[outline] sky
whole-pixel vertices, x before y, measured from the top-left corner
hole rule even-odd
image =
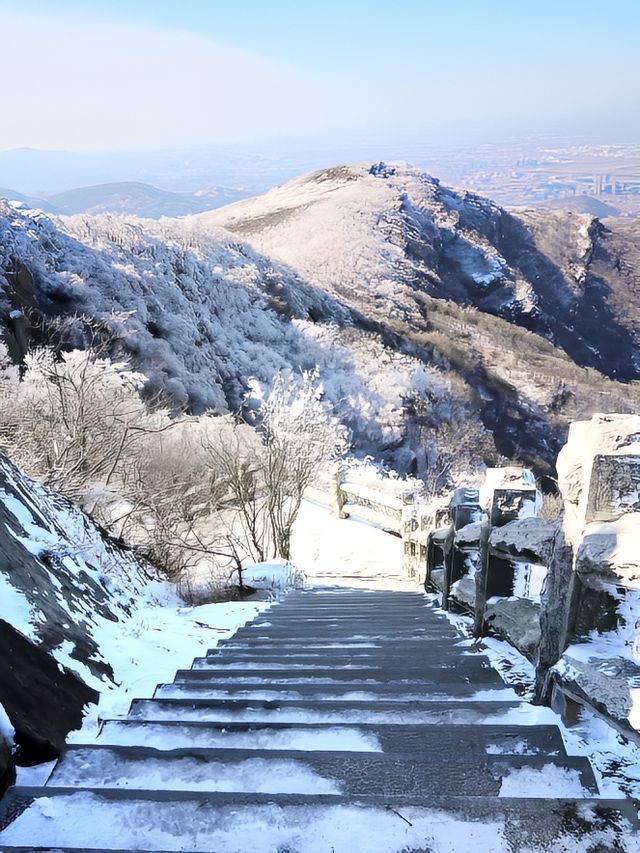
[[[510,0],[394,0],[325,0],[318,2],[263,0],[0,0],[0,32],[3,48],[3,119],[0,123],[0,150],[19,147],[82,150],[99,150],[189,145],[223,145],[271,140],[404,137],[408,139],[447,133],[454,139],[457,130],[518,134],[554,130],[565,133],[604,129],[614,137],[640,138],[640,112],[637,107],[640,78],[640,4],[635,0]]]

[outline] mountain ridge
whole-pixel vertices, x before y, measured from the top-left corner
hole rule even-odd
[[[40,209],[47,213],[63,215],[114,213],[154,219],[191,215],[213,209],[222,204],[244,197],[244,191],[225,187],[213,187],[190,193],[164,190],[140,181],[120,181],[79,187],[61,192],[47,193],[41,197],[24,194],[11,189],[0,187],[0,197],[18,201],[32,209]]]
[[[157,222],[111,215],[51,218],[6,207],[0,221],[0,269],[3,275],[1,313],[10,336],[13,313],[27,309],[17,296],[31,285],[32,309],[48,318],[75,317],[69,346],[84,346],[83,315],[113,327],[135,368],[148,375],[148,392],[162,391],[189,412],[240,410],[252,379],[266,386],[278,370],[318,370],[327,398],[352,432],[355,452],[373,455],[400,470],[424,475],[443,443],[488,462],[500,454],[534,467],[538,474],[550,474],[569,422],[597,411],[637,411],[640,407],[640,382],[619,382],[594,368],[608,356],[593,346],[589,366],[580,365],[567,350],[592,344],[575,318],[580,308],[597,324],[601,306],[624,318],[627,343],[601,331],[622,365],[629,349],[636,355],[635,334],[640,313],[629,288],[636,232],[606,229],[596,218],[563,213],[529,213],[527,222],[475,195],[455,193],[417,170],[377,163],[313,173],[255,199],[239,202],[211,214]],[[615,287],[597,292],[596,272],[621,277]],[[562,349],[555,336],[565,323],[569,343]],[[610,258],[601,252],[601,239],[616,250]],[[553,293],[560,275],[563,288]]]
[[[615,290],[616,264],[605,270],[605,257],[613,243],[606,235],[623,231],[640,260],[640,225],[624,222],[613,231],[591,215],[530,211],[508,211],[474,193],[453,191],[438,180],[405,163],[379,164],[350,166],[310,173],[253,199],[241,201],[198,217],[201,223],[225,228],[246,240],[258,251],[271,255],[321,287],[348,300],[354,297],[350,286],[368,275],[368,288],[387,310],[405,310],[419,292],[473,306],[534,331],[565,349],[574,361],[614,377],[631,379],[640,377],[640,313],[634,305],[633,318],[606,297]],[[388,282],[403,283],[401,306],[389,291]],[[634,280],[634,292],[640,291],[640,283]]]

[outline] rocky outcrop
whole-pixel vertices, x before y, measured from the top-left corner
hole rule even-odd
[[[57,663],[50,649],[29,641],[4,620],[0,620],[0,643],[3,653],[0,659],[0,698],[16,731],[16,762],[27,766],[55,758],[59,753],[69,732],[80,727],[86,706],[97,701],[99,692],[87,686],[79,676],[71,670]]]
[[[98,698],[98,692],[114,681],[114,673],[101,645],[117,634],[119,624],[133,611],[136,591],[141,591],[147,579],[135,559],[104,538],[96,526],[73,505],[25,477],[7,458],[0,454],[0,657],[0,700],[15,731],[16,759],[20,764],[34,764],[56,756],[68,732],[80,726],[85,707]]]

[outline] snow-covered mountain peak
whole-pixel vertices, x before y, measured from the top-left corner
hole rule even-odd
[[[633,330],[629,329],[629,313],[619,305],[625,296],[612,272],[607,232],[591,214],[511,212],[478,195],[445,187],[437,179],[406,163],[368,163],[317,171],[301,177],[259,196],[192,218],[206,228],[222,227],[240,236],[262,254],[275,258],[310,284],[331,293],[358,310],[373,307],[385,317],[396,314],[417,323],[422,321],[424,295],[475,307],[533,330],[565,349],[573,359],[609,374],[631,378],[640,375],[638,352],[640,323],[634,311]],[[611,328],[616,325],[623,349],[611,346]],[[606,304],[609,294],[623,297]],[[596,261],[606,266],[592,272]],[[602,288],[603,275],[609,291]]]

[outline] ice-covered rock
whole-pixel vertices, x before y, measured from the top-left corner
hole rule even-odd
[[[490,547],[494,553],[500,553],[506,558],[510,557],[521,560],[539,562],[546,565],[550,561],[554,538],[558,528],[557,522],[548,519],[532,518],[523,518],[492,529],[490,537]]]
[[[578,546],[575,561],[576,571],[584,578],[593,575],[615,584],[621,584],[630,589],[640,590],[640,512],[622,515],[618,520],[603,523],[593,522],[585,527],[582,538]]]
[[[639,737],[638,688],[640,681],[640,477],[640,415],[598,414],[589,420],[571,424],[568,441],[558,460],[559,483],[564,500],[564,531],[573,548],[572,575],[565,591],[569,616],[563,618],[568,627],[565,650],[553,671],[556,683],[568,695],[591,705],[605,715],[626,733],[630,731]]]

